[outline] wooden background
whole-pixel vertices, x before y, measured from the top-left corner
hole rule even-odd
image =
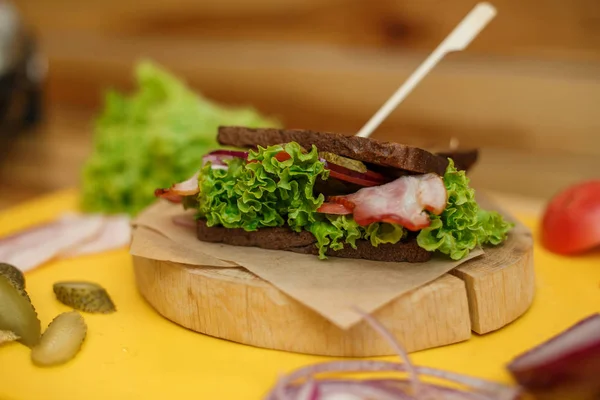
[[[49,67],[46,100],[48,115],[44,126],[19,140],[0,170],[0,184],[9,189],[1,196],[0,208],[48,191],[78,185],[79,168],[90,150],[91,120],[101,105],[103,91],[109,86],[127,90],[132,89],[132,69],[137,60],[150,57],[181,76],[202,94],[227,104],[251,104],[263,112],[281,117],[287,126],[355,133],[476,3],[472,0],[184,0],[135,2],[130,0],[19,0],[14,3],[39,36]],[[545,199],[569,183],[600,176],[600,17],[599,0],[495,0],[499,14],[466,51],[448,56],[375,133],[374,137],[408,142],[426,139],[446,143],[454,137],[461,143],[482,148],[481,160],[471,176],[475,186],[490,190]],[[35,162],[23,160],[25,154],[34,156]]]

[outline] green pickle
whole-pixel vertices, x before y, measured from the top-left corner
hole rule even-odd
[[[58,282],[53,285],[53,290],[57,298],[61,303],[78,310],[90,313],[100,313],[105,314],[117,311],[115,305],[106,290],[101,286],[93,282],[79,281],[66,281],[64,282]]]
[[[80,350],[87,334],[87,326],[83,317],[76,311],[69,311],[61,314],[54,318],[45,331],[38,345],[33,348],[31,352],[31,359],[34,364],[38,366],[52,366],[66,363],[75,357]]]
[[[365,173],[368,171],[366,165],[360,161],[351,159],[331,153],[327,152],[320,152],[319,156],[329,162],[348,169],[361,173]]]
[[[36,312],[28,296],[24,295],[24,289],[19,289],[4,275],[0,275],[0,330],[12,332],[19,337],[18,341],[29,347],[35,346],[39,341],[41,334],[41,324]]]

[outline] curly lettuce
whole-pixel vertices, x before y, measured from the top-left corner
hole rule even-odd
[[[314,195],[313,188],[317,179],[327,179],[329,172],[319,158],[316,147],[305,153],[297,143],[289,143],[285,145],[277,145],[248,152],[248,161],[237,159],[228,162],[228,169],[212,169],[210,162],[204,166],[199,177],[199,217],[207,220],[207,226],[221,225],[230,228],[241,228],[250,231],[265,227],[274,227],[286,225],[298,232],[316,221],[316,210],[325,202],[322,194]],[[280,161],[275,157],[281,150],[286,152],[291,156],[288,160]]]
[[[199,178],[198,212],[197,217],[206,220],[207,226],[223,226],[229,228],[242,228],[247,231],[254,231],[261,228],[287,226],[295,231],[308,230],[315,236],[320,258],[326,258],[325,254],[329,249],[340,250],[348,245],[356,249],[356,240],[362,239],[370,240],[375,247],[382,243],[397,243],[407,234],[401,226],[376,222],[366,227],[359,226],[351,216],[321,214],[316,211],[325,202],[322,194],[315,195],[314,188],[317,179],[327,180],[329,172],[320,160],[315,146],[307,153],[295,142],[282,145],[276,145],[249,151],[248,161],[238,158],[227,161],[227,169],[213,169],[209,162],[202,168]],[[287,160],[279,161],[275,156],[284,150],[291,157]]]
[[[316,237],[317,241],[316,245],[319,251],[319,257],[323,259],[326,258],[326,253],[329,249],[336,250],[342,250],[346,244],[356,249],[356,240],[361,239],[364,233],[363,229],[357,224],[351,216],[341,215],[320,215],[319,219],[306,228]]]
[[[470,181],[463,170],[459,171],[455,168],[453,160],[449,158],[449,163],[443,178],[448,194],[448,203],[446,208],[440,216],[431,215],[431,222],[430,226],[421,230],[416,238],[419,246],[429,251],[437,251],[447,255],[454,260],[462,259],[475,247],[487,244],[497,245],[505,240],[509,231],[514,225],[504,220],[498,212],[482,210],[475,200],[475,191],[468,186]]]
[[[138,87],[129,97],[111,89],[106,95],[103,108],[95,120],[93,149],[82,170],[81,183],[81,205],[83,210],[92,212],[136,214],[156,200],[153,194],[157,187],[169,187],[172,183],[187,179],[196,172],[201,164],[201,157],[207,152],[217,147],[216,134],[219,125],[236,125],[254,127],[280,127],[279,122],[265,117],[250,107],[230,108],[215,103],[190,89],[185,83],[150,61],[138,64],[135,71]]]
[[[397,243],[406,237],[408,233],[400,224],[374,223],[362,227],[349,215],[331,215],[318,213],[317,209],[324,203],[323,194],[316,195],[314,188],[318,180],[328,180],[329,172],[321,161],[315,145],[310,151],[305,151],[295,142],[249,151],[248,161],[238,158],[227,161],[228,167],[224,169],[214,169],[209,162],[203,167],[199,176],[198,217],[206,220],[208,226],[223,226],[229,228],[242,228],[247,231],[254,231],[261,228],[287,226],[296,231],[307,230],[315,236],[320,259],[324,259],[329,250],[337,251],[349,246],[356,249],[356,240],[367,240],[375,247],[385,243]],[[482,210],[475,201],[474,192],[464,171],[457,171],[451,158],[443,179],[448,193],[448,205],[440,216],[431,215],[431,225],[418,233],[417,240],[419,246],[429,251],[438,251],[455,260],[464,258],[474,247],[489,243],[495,245],[504,241],[513,224],[506,222],[498,212]],[[284,151],[291,156],[288,160],[281,161],[275,156]]]
[[[319,250],[319,257],[323,259],[326,258],[326,252],[330,249],[338,251],[348,246],[357,249],[356,241],[360,239],[369,240],[374,247],[378,247],[381,243],[389,243],[394,244],[400,241],[407,235],[407,231],[400,225],[387,223],[372,223],[365,227],[359,225],[351,216],[345,215],[322,215],[319,220],[312,224],[307,229],[317,238],[317,246]]]

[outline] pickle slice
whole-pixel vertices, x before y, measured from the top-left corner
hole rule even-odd
[[[62,303],[75,309],[90,313],[111,313],[116,311],[115,305],[106,290],[101,286],[93,282],[79,281],[66,281],[64,282],[58,282],[53,285],[53,289],[57,299]]]
[[[0,275],[4,276],[16,287],[21,289],[25,289],[25,279],[24,275],[22,271],[12,265],[4,263],[0,263]]]
[[[19,336],[18,341],[29,347],[35,346],[39,341],[41,334],[41,324],[36,312],[28,296],[24,295],[22,290],[17,289],[4,275],[0,275],[0,330],[8,330]]]
[[[9,264],[4,263],[0,263],[0,275],[6,277],[13,286],[24,296],[31,302],[30,298],[28,294],[25,289],[25,278],[23,273],[17,268]]]
[[[31,359],[34,364],[38,366],[52,366],[66,363],[75,357],[80,350],[87,334],[87,326],[82,316],[76,311],[69,311],[61,314],[54,318],[41,337],[40,342],[31,350]]]
[[[360,161],[352,159],[337,155],[333,153],[325,152],[320,152],[319,155],[322,158],[331,163],[360,173],[367,173],[368,170],[365,164]]]

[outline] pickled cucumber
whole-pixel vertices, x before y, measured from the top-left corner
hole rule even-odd
[[[25,288],[25,279],[23,273],[18,269],[10,264],[0,263],[0,275],[6,277],[9,281],[19,292],[23,296],[31,303],[31,300]]]
[[[26,285],[24,276],[22,272],[17,268],[9,264],[4,263],[0,263],[0,275],[4,276],[16,287],[24,290]]]
[[[343,167],[360,173],[365,173],[368,171],[366,165],[360,161],[337,155],[333,153],[325,152],[320,152],[319,156],[329,162]]]
[[[111,313],[116,311],[115,305],[106,290],[101,286],[95,283],[82,281],[71,281],[69,282],[58,282],[53,285],[53,289],[57,299],[64,304],[78,310],[91,313]]]
[[[22,293],[23,291],[16,288],[6,276],[0,274],[0,330],[7,330],[12,332],[19,336],[18,341],[29,347],[35,346],[39,341],[41,334],[41,324],[34,307],[28,297]]]
[[[34,364],[38,366],[50,366],[63,364],[73,359],[80,350],[87,334],[87,326],[82,316],[76,311],[69,311],[61,314],[54,318],[43,334],[39,342],[31,351],[31,359]]]

